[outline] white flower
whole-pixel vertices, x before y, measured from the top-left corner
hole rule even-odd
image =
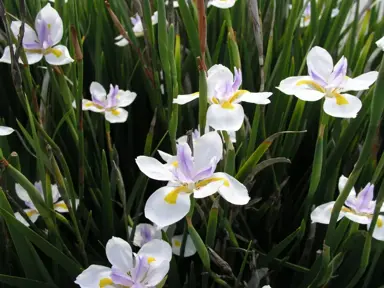
[[[244,112],[243,108],[239,103],[243,101],[256,104],[265,105],[270,103],[269,97],[273,94],[269,92],[253,93],[246,90],[238,90],[242,83],[242,75],[241,71],[234,67],[235,75],[233,75],[229,69],[222,65],[213,65],[208,71],[207,83],[208,89],[208,100],[210,105],[207,112],[207,124],[216,130],[233,131],[238,131],[241,127],[244,120]],[[185,104],[199,97],[199,92],[185,95],[180,95],[172,102],[181,105]]]
[[[343,56],[333,67],[333,61],[331,55],[323,48],[316,46],[309,53],[307,59],[307,64],[309,76],[302,76],[290,77],[280,82],[279,90],[288,95],[294,95],[300,99],[306,101],[316,101],[325,97],[323,108],[324,112],[334,117],[343,118],[355,118],[362,106],[360,99],[350,94],[343,93],[349,91],[356,91],[367,90],[377,80],[378,72],[374,71],[363,74],[355,78],[350,78],[346,76],[347,72],[347,59]]]
[[[369,183],[368,183],[364,189],[357,195],[355,190],[353,187],[341,210],[338,219],[339,220],[344,217],[349,219],[354,222],[366,225],[369,229],[374,212],[376,203],[373,199],[374,195],[374,185]],[[329,224],[335,201],[334,201],[320,205],[314,209],[311,215],[312,222],[316,223]],[[373,238],[384,241],[384,217],[379,214],[373,234]],[[339,180],[339,191],[341,192],[344,188],[348,179],[342,175]],[[380,211],[384,213],[384,205]]]
[[[183,239],[183,235],[176,235],[172,237],[172,250],[174,255],[180,256],[181,252],[182,241]],[[196,252],[196,248],[189,234],[188,233],[186,240],[184,253],[184,257],[188,257],[193,256]]]
[[[145,223],[141,223],[136,226],[133,240],[133,244],[136,246],[141,247],[145,244],[153,240],[154,239],[162,239],[161,229],[151,224]],[[128,226],[129,233],[131,233],[133,228],[129,227]]]
[[[11,134],[15,131],[13,128],[5,126],[0,126],[0,136],[7,136]]]
[[[61,41],[63,34],[63,22],[56,10],[48,3],[38,14],[35,20],[35,27],[37,34],[29,25],[25,24],[25,31],[22,43],[27,59],[28,64],[34,64],[40,61],[44,57],[47,62],[52,65],[63,65],[68,64],[74,61],[70,56],[67,47],[60,45],[56,45]],[[11,24],[11,29],[14,36],[18,39],[19,32],[22,22],[20,21],[13,21]],[[4,48],[4,53],[0,61],[1,62],[11,64],[10,46]],[[21,59],[19,59],[19,63],[23,63]],[[15,50],[15,45],[13,45],[13,46]]]
[[[173,1],[173,6],[174,8],[178,8],[179,6],[179,5],[178,1]],[[165,1],[165,2],[166,7],[169,3],[169,1]],[[188,0],[187,1],[186,3],[188,4]]]
[[[82,272],[76,279],[75,283],[84,288],[104,287],[105,288],[131,287],[144,288],[154,287],[161,282],[168,273],[172,256],[172,250],[169,244],[162,240],[153,240],[142,247],[137,254],[133,254],[130,245],[122,239],[117,237],[112,237],[108,242],[106,246],[106,253],[108,260],[112,265],[112,268],[98,265],[92,265]]]
[[[207,6],[208,7],[212,6],[223,9],[230,8],[234,6],[236,2],[236,0],[209,0]]]
[[[133,31],[136,37],[140,37],[144,36],[144,30],[141,18],[137,13],[135,16],[130,18],[133,26]],[[119,46],[121,47],[126,46],[130,43],[121,35],[119,35],[114,39],[116,40],[115,45]],[[151,18],[152,21],[152,25],[156,25],[158,22],[158,13],[159,12],[155,11]]]
[[[24,209],[24,211],[29,218],[33,223],[36,222],[39,216],[39,212],[33,203],[27,192],[20,184],[16,183],[15,186],[15,190],[18,197],[23,201],[24,201],[25,205],[29,207],[28,209]],[[60,213],[64,213],[68,212],[68,208],[64,201],[58,201],[60,197],[59,191],[57,185],[55,184],[51,186],[53,205],[55,211]],[[41,181],[35,182],[34,186],[40,194],[44,200],[44,195],[42,187]],[[14,215],[20,222],[29,227],[28,223],[18,211]],[[75,199],[76,209],[79,203],[79,199]]]
[[[163,164],[153,157],[141,156],[135,159],[139,168],[144,174],[150,178],[161,181],[168,181],[168,185],[159,189],[152,194],[147,201],[144,210],[146,218],[150,220],[161,228],[175,223],[184,217],[188,212],[190,208],[190,193],[196,198],[203,198],[211,195],[217,192],[226,200],[231,203],[237,205],[244,205],[248,203],[250,199],[246,187],[231,176],[225,173],[214,173],[217,164],[220,160],[223,152],[222,141],[217,132],[211,132],[204,135],[195,141],[193,156],[189,145],[184,143],[177,145],[177,156],[172,156],[168,154],[164,155],[167,163]]]
[[[384,51],[384,37],[381,38],[377,41],[375,42],[378,47]]]
[[[311,19],[311,3],[308,3],[304,10],[301,20],[300,25],[300,27],[305,27],[309,26]],[[331,14],[331,18],[332,18],[336,17],[339,13],[339,9],[335,8],[336,9],[332,9]],[[304,0],[304,4],[308,1]],[[289,7],[292,8],[292,6]],[[320,15],[319,19],[321,17]]]
[[[122,108],[130,105],[135,99],[137,95],[135,92],[119,90],[119,87],[110,85],[110,90],[108,95],[103,87],[97,82],[92,82],[90,86],[90,93],[92,97],[92,101],[83,98],[82,107],[83,111],[89,110],[95,112],[104,113],[107,121],[111,123],[122,123],[126,121],[128,117],[128,111]],[[76,104],[74,100],[73,105],[76,108]]]

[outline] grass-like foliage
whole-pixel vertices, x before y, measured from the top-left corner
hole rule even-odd
[[[384,106],[384,66],[383,62],[384,4],[382,0],[176,0],[0,0],[0,287],[168,288],[249,287],[347,287],[370,288],[383,287],[384,247],[384,161],[381,122]]]

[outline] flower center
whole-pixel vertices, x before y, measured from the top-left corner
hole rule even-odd
[[[216,104],[221,104],[221,107],[225,109],[234,109],[233,103],[240,97],[244,94],[250,92],[246,90],[237,90],[237,91],[233,93],[229,99],[224,101],[220,101],[218,98],[214,97],[212,98],[212,102]]]
[[[113,279],[108,278],[104,278],[100,280],[99,285],[100,288],[106,287],[106,286],[114,284],[112,280]]]

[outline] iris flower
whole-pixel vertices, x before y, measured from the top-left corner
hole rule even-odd
[[[137,13],[135,16],[130,18],[133,26],[133,31],[136,37],[140,37],[144,36],[144,29],[141,18]],[[115,45],[122,47],[126,46],[130,43],[121,35],[118,35],[115,39],[116,40]],[[152,22],[152,25],[156,25],[158,22],[158,13],[159,12],[155,11],[151,18]]]
[[[347,60],[344,56],[334,66],[331,55],[323,48],[316,46],[308,53],[307,60],[307,64],[309,76],[302,76],[290,77],[280,82],[278,89],[288,95],[294,95],[300,99],[306,101],[317,101],[325,97],[323,108],[324,112],[334,117],[343,118],[355,118],[362,106],[360,99],[353,95],[344,93],[348,91],[358,91],[367,90],[377,80],[378,72],[374,71],[363,74],[355,78],[346,77],[348,67]]]
[[[207,6],[208,7],[213,6],[218,8],[225,9],[230,8],[234,6],[236,2],[236,0],[209,0]]]
[[[269,97],[273,94],[269,92],[255,93],[244,90],[239,90],[242,83],[242,75],[241,70],[234,68],[235,75],[226,67],[222,65],[213,65],[208,71],[207,83],[208,87],[208,101],[210,105],[207,112],[207,124],[216,130],[233,131],[238,131],[241,127],[244,120],[244,112],[243,107],[239,104],[243,101],[255,104],[265,105],[270,103]],[[196,93],[184,95],[180,95],[172,102],[181,105],[185,104],[199,97],[199,93],[197,91]]]
[[[39,212],[34,205],[32,201],[27,192],[20,184],[16,183],[15,186],[15,190],[18,197],[23,201],[24,201],[25,205],[29,207],[28,209],[24,209],[24,211],[29,218],[33,223],[36,222],[39,216]],[[55,211],[61,213],[68,213],[68,208],[64,201],[58,201],[60,197],[59,191],[57,185],[55,184],[51,186],[53,205]],[[29,226],[28,222],[24,218],[19,212],[14,213],[15,218],[25,225]],[[35,182],[34,186],[40,194],[44,200],[44,195],[42,187],[41,181]],[[76,199],[76,209],[80,200]]]
[[[140,170],[149,178],[161,181],[168,181],[168,185],[160,188],[153,193],[146,202],[144,213],[147,218],[160,227],[164,227],[175,223],[183,218],[188,212],[190,208],[190,196],[192,193],[195,198],[204,198],[218,192],[224,199],[233,204],[238,205],[244,205],[248,203],[250,199],[246,187],[233,177],[225,173],[218,172],[214,173],[216,166],[220,160],[223,152],[223,147],[221,139],[217,132],[211,132],[204,135],[195,141],[194,151],[193,155],[188,143],[177,144],[177,155],[168,160],[166,164],[163,164],[155,158],[144,156],[140,156],[136,158],[136,162]]]
[[[172,237],[172,250],[174,255],[180,256],[181,254],[181,248],[183,239],[183,235],[182,234],[180,235],[176,235]],[[186,240],[184,253],[184,257],[188,257],[193,256],[196,252],[196,248],[189,234],[188,233]]]
[[[311,3],[308,3],[304,10],[301,20],[300,25],[300,27],[305,27],[309,26],[311,19]],[[336,17],[339,13],[339,9],[335,8],[331,10],[331,18],[332,18]],[[303,1],[306,2],[306,0]],[[290,8],[292,7],[291,5]]]
[[[136,226],[133,240],[133,244],[136,246],[141,247],[154,239],[162,239],[161,229],[160,228],[148,223],[141,223]],[[130,233],[132,232],[132,228],[128,227]]]
[[[4,126],[0,126],[0,136],[7,136],[13,133],[14,131],[14,129],[10,127]]]
[[[109,262],[112,264],[111,268],[99,265],[91,265],[77,277],[75,283],[84,288],[99,287],[110,288],[131,287],[144,288],[148,287],[152,288],[159,284],[168,273],[172,256],[172,250],[169,244],[165,241],[156,239],[147,243],[139,250],[137,254],[133,254],[130,245],[123,239],[116,237],[112,237],[108,242],[106,246],[106,254]]]
[[[44,57],[47,62],[52,65],[63,65],[68,64],[74,61],[70,56],[67,47],[62,45],[58,45],[63,36],[63,22],[56,10],[48,3],[38,14],[35,20],[35,30],[27,24],[25,24],[25,30],[22,44],[27,60],[28,64],[34,64],[40,61]],[[14,36],[18,39],[19,32],[22,22],[20,21],[12,21],[11,26],[11,30]],[[0,61],[1,62],[11,64],[10,46],[8,46],[4,49],[4,53]],[[21,59],[19,59],[19,63],[23,63]]]
[[[369,183],[368,183],[362,191],[358,195],[353,187],[340,212],[338,220],[339,220],[345,217],[354,222],[367,225],[368,230],[371,223],[376,205],[376,201],[373,200],[374,194],[374,185]],[[334,201],[320,205],[314,209],[311,215],[312,222],[316,223],[329,224],[335,201]],[[373,238],[384,241],[384,217],[380,214],[376,222],[376,226],[373,232]],[[348,178],[341,176],[339,180],[339,191],[341,192],[344,188]],[[384,212],[384,206],[380,208],[380,212]]]
[[[110,90],[108,96],[102,85],[97,82],[92,82],[90,86],[90,93],[92,97],[92,100],[83,99],[82,103],[82,107],[83,111],[89,110],[95,112],[104,113],[107,121],[111,123],[122,123],[126,121],[128,117],[128,111],[122,108],[130,105],[135,99],[137,95],[135,92],[119,90],[119,87],[117,86],[110,85]],[[76,108],[76,104],[74,100],[73,105]]]

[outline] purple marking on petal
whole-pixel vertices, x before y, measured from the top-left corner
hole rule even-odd
[[[341,86],[341,85],[344,81],[346,76],[348,65],[347,59],[343,56],[342,57],[337,63],[335,66],[333,71],[328,81],[328,85],[327,86],[331,88],[336,88]]]
[[[139,15],[137,13],[135,16],[130,18],[131,20],[132,25],[135,25],[139,23],[140,21],[141,23],[141,19]]]
[[[143,225],[141,229],[140,228],[140,232],[142,239],[141,245],[143,245],[149,242],[153,239],[151,230],[149,228],[147,225]]]
[[[119,91],[119,89],[118,85],[112,86],[114,85],[110,85],[110,89],[109,93],[107,97],[108,105],[107,103],[108,108],[111,108],[116,107],[117,103],[117,99],[116,97]]]
[[[35,187],[43,198],[44,200],[44,193],[41,181],[38,181],[37,183],[36,181],[34,185]]]
[[[52,42],[50,34],[50,30],[48,27],[48,22],[47,24],[44,20],[40,19],[39,21],[38,19],[38,30],[37,32],[40,44],[43,49],[46,49],[52,46],[53,43]]]
[[[200,138],[200,134],[199,130],[195,129],[192,133],[192,139],[194,140],[198,140],[196,139]]]
[[[374,185],[369,183],[368,183],[362,191],[357,195],[355,207],[357,212],[366,213],[370,213],[371,209],[372,211],[371,202],[373,201],[374,193],[373,194],[374,189]]]
[[[192,178],[193,166],[193,162],[191,149],[187,143],[177,144],[177,158],[178,164],[177,171],[179,180],[184,183],[188,183],[193,182]]]
[[[213,157],[210,162],[210,166],[205,168],[205,169],[200,170],[199,172],[195,174],[193,178],[194,182],[195,182],[211,177],[214,172],[216,169],[216,168],[218,161],[216,158],[217,157]]]
[[[326,80],[320,75],[316,73],[316,71],[312,69],[309,67],[308,66],[308,71],[309,75],[312,79],[312,80],[316,82],[322,86],[325,87],[327,84]]]
[[[235,74],[234,78],[234,81],[232,85],[232,93],[236,92],[238,90],[242,83],[242,74],[241,70],[236,68],[235,66],[234,69]]]
[[[42,47],[41,47],[40,43],[24,43],[23,41],[23,47],[26,49],[42,49]]]
[[[306,17],[307,17],[311,15],[311,5],[309,2],[305,9],[303,13],[305,18]]]
[[[130,272],[132,272],[132,276],[134,283],[139,283],[143,281],[149,269],[148,259],[146,257],[137,255],[136,258],[136,265],[133,271]]]
[[[34,202],[26,201],[23,203],[27,204],[25,205],[32,209],[36,209],[36,208],[33,203]]]
[[[114,267],[112,267],[112,269],[111,278],[114,283],[114,284],[121,285],[128,287],[130,287],[135,284],[131,277],[126,273],[125,273]]]

